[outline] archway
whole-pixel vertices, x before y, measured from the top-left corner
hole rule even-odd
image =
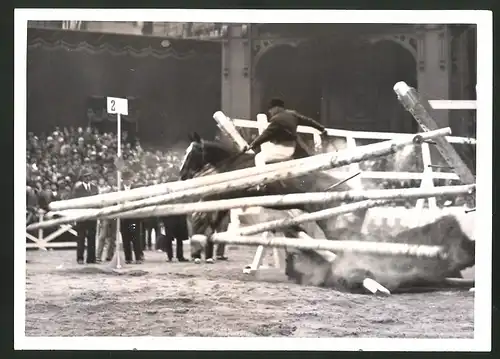
[[[399,81],[405,81],[411,86],[417,87],[417,75],[416,62],[412,54],[399,44],[389,40],[383,40],[375,43],[371,43],[360,38],[353,38],[335,42],[331,44],[327,52],[325,69],[322,77],[323,83],[323,97],[325,103],[323,107],[323,122],[330,127],[353,130],[384,132],[414,132],[417,124],[399,103],[393,90],[393,85]]]
[[[372,44],[370,51],[371,64],[370,71],[373,82],[372,86],[377,92],[377,99],[378,103],[377,110],[375,114],[378,125],[379,131],[402,132],[415,132],[419,129],[417,123],[399,102],[393,90],[394,85],[400,81],[404,81],[411,87],[417,88],[417,69],[416,60],[411,52],[400,44],[390,40],[383,40]]]
[[[259,59],[254,68],[255,80],[258,84],[259,91],[253,94],[259,97],[255,102],[258,108],[253,109],[253,111],[262,112],[271,98],[275,97],[279,97],[283,99],[287,107],[292,108],[308,116],[319,119],[321,90],[320,86],[316,80],[318,75],[311,56],[300,48],[286,44],[281,44],[268,49]]]
[[[254,67],[255,79],[259,84],[259,91],[253,94],[260,98],[253,102],[259,104],[259,108],[253,108],[254,112],[263,111],[265,105],[270,98],[278,96],[283,98],[287,106],[319,120],[328,127],[355,130],[386,132],[415,132],[418,128],[416,123],[397,99],[392,87],[399,81],[404,81],[417,89],[417,70],[416,61],[412,53],[400,44],[390,40],[383,40],[371,43],[359,37],[352,37],[332,42],[321,41],[296,47],[288,45],[278,45],[265,52]]]

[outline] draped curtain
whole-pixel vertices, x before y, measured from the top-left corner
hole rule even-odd
[[[124,120],[131,122],[137,121],[141,139],[157,143],[175,143],[183,140],[190,131],[197,130],[202,136],[213,137],[216,127],[211,115],[220,108],[221,75],[220,56],[220,44],[193,40],[167,40],[153,37],[50,30],[28,29],[28,105],[27,113],[29,130],[37,132],[47,131],[56,126],[85,126],[89,121],[116,120],[116,116],[108,116],[105,110],[89,106],[89,98],[121,97],[137,99],[128,103],[132,108],[128,117],[124,116]]]

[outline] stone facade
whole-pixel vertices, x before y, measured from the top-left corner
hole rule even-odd
[[[28,25],[30,27],[74,30],[109,33],[136,35],[143,35],[162,36],[174,38],[215,39],[221,37],[221,24],[211,23],[187,23],[165,22],[158,22],[150,23],[142,21],[30,21]]]
[[[109,32],[185,38],[201,38],[221,41],[222,69],[221,109],[231,117],[254,118],[271,96],[282,96],[290,106],[320,120],[327,126],[362,130],[406,132],[415,130],[414,122],[398,103],[392,90],[393,83],[403,80],[418,88],[420,93],[430,99],[475,99],[475,28],[471,25],[458,25],[324,24],[248,24],[105,22],[64,22],[63,26],[70,29],[82,29],[95,32]],[[470,132],[470,124],[475,115],[472,111],[452,111],[440,110],[433,113],[440,127],[451,125],[455,133],[465,134]]]

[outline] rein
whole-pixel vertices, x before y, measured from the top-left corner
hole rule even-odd
[[[195,175],[195,177],[199,177],[201,175],[206,175],[212,172],[217,171],[223,172],[228,169],[229,166],[242,156],[246,154],[245,152],[239,152],[234,154],[227,158],[220,160],[215,163],[206,163]],[[202,140],[202,161],[205,162],[206,154],[205,152],[206,148]]]

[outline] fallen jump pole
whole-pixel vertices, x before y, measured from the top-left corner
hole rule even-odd
[[[49,205],[50,210],[58,210],[80,208],[98,208],[124,202],[138,200],[154,196],[161,197],[166,192],[181,191],[221,183],[233,182],[237,178],[245,178],[262,174],[271,174],[277,171],[285,171],[313,164],[312,169],[308,166],[308,171],[314,171],[327,170],[374,157],[386,155],[393,153],[398,149],[413,142],[412,137],[381,142],[365,146],[360,146],[353,150],[345,150],[333,153],[327,153],[305,158],[270,164],[260,167],[252,167],[239,170],[190,179],[185,181],[178,181],[119,192],[115,192],[93,196],[53,202]],[[420,134],[423,139],[430,139],[451,134],[451,129],[449,127]],[[317,166],[318,161],[322,166]]]
[[[149,197],[163,195],[167,193],[195,188],[220,183],[233,181],[237,177],[241,177],[272,172],[279,168],[285,168],[285,163],[290,161],[270,165],[265,167],[253,167],[201,177],[190,179],[183,181],[176,181],[155,185],[132,189],[127,191],[114,192],[85,197],[52,202],[49,206],[50,210],[55,211],[70,209],[99,208],[129,201],[143,199]],[[294,160],[296,165],[299,165],[307,160],[303,159]]]
[[[246,236],[287,227],[294,226],[307,222],[322,220],[343,214],[349,213],[382,205],[389,203],[389,200],[369,200],[365,201],[347,204],[340,206],[310,213],[305,213],[295,217],[269,221],[239,228],[230,232],[225,232],[215,233],[207,239],[209,240],[234,236]]]
[[[185,203],[150,206],[109,216],[104,218],[143,218],[161,216],[187,214],[197,212],[209,212],[227,210],[238,208],[245,209],[251,207],[275,207],[288,206],[302,204],[325,204],[337,201],[360,201],[370,199],[392,199],[425,198],[446,195],[456,195],[468,193],[472,193],[475,189],[475,185],[462,185],[458,186],[444,186],[427,189],[416,188],[371,190],[355,190],[339,192],[323,192],[301,193],[281,195],[274,195],[251,197],[244,197],[232,199]],[[69,210],[49,212],[47,215],[75,216],[82,214],[93,214],[100,209],[70,209]]]
[[[220,183],[233,181],[236,178],[241,178],[253,175],[268,173],[281,169],[294,166],[298,166],[308,162],[308,157],[299,159],[271,164],[261,167],[253,167],[227,172],[189,179],[184,181],[178,181],[138,188],[120,192],[114,192],[85,197],[51,202],[48,207],[52,211],[59,211],[67,209],[88,208],[100,208],[113,205],[124,202],[138,200],[150,197],[162,195],[176,191],[180,191]],[[317,156],[327,156],[330,154],[322,154]]]
[[[209,239],[213,242],[219,244],[231,244],[251,246],[259,246],[285,248],[291,248],[303,250],[323,250],[337,252],[349,252],[363,254],[410,256],[408,257],[426,258],[447,259],[447,254],[442,246],[418,245],[396,243],[363,241],[345,240],[309,239],[299,239],[283,237],[274,237],[264,238],[260,236],[221,236],[217,235]],[[194,235],[191,240],[198,242],[203,245],[207,243],[207,237],[203,235]]]
[[[286,179],[305,175],[315,171],[321,171],[343,166],[371,158],[395,153],[401,148],[413,142],[406,139],[399,139],[358,147],[354,150],[340,151],[334,154],[324,154],[306,158],[308,162],[302,164],[299,159],[275,164],[267,165],[261,168],[270,167],[279,168],[271,172],[235,179],[231,181],[196,188],[140,200],[103,208],[92,214],[83,215],[76,217],[66,217],[44,222],[32,224],[26,228],[30,230],[49,227],[59,224],[65,224],[79,221],[92,220],[144,207],[165,203],[185,200],[189,198],[200,198],[210,195],[229,192]],[[420,134],[414,138],[428,139],[450,134],[451,128],[446,128]],[[248,169],[258,170],[259,166]],[[291,167],[282,167],[288,163]]]
[[[398,99],[405,108],[414,118],[424,131],[432,131],[437,129],[438,127],[435,121],[430,114],[431,108],[427,101],[423,100],[418,92],[413,88],[409,86],[404,82],[399,82],[394,85],[393,91],[397,94]],[[453,169],[464,184],[471,184],[475,183],[475,177],[449,142],[444,138],[437,138],[433,141],[437,144],[437,149],[449,166]]]
[[[289,194],[285,195],[274,195],[254,197],[248,197],[224,200],[219,200],[202,202],[198,202],[153,206],[130,211],[115,215],[105,218],[114,218],[118,217],[129,218],[140,218],[144,217],[187,214],[197,212],[209,212],[233,209],[237,208],[262,207],[275,207],[288,206],[302,204],[324,204],[339,201],[358,201],[370,199],[380,199],[425,198],[443,195],[455,195],[467,193],[471,193],[475,190],[475,185],[465,185],[463,186],[449,186],[437,187],[423,191],[421,188],[401,189],[377,190],[367,190],[365,191],[357,190],[333,193],[327,192]]]
[[[119,216],[123,218],[138,218],[154,216],[179,215],[197,212],[209,212],[227,210],[238,208],[245,209],[251,207],[278,207],[305,204],[325,204],[337,201],[360,201],[370,199],[392,199],[425,198],[446,195],[456,195],[468,193],[472,193],[475,189],[475,185],[463,185],[461,186],[450,186],[434,187],[430,189],[423,190],[419,188],[378,190],[356,190],[340,192],[319,192],[276,195],[237,198],[233,199],[186,203],[152,206],[122,213],[118,215],[113,215],[108,218],[115,218]]]

